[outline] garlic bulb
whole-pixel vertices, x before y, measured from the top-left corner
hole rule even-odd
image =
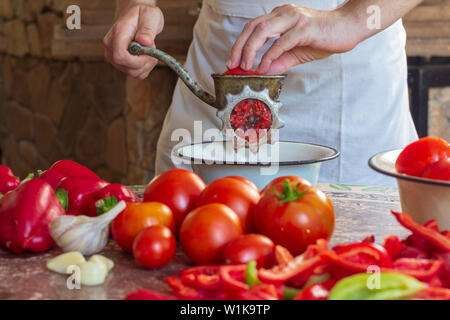
[[[121,201],[109,211],[97,217],[79,216],[66,215],[55,218],[50,225],[50,234],[58,246],[65,252],[74,251],[78,251],[85,255],[90,255],[101,251],[106,245],[109,239],[109,224],[119,213],[125,209],[126,205],[124,201]]]

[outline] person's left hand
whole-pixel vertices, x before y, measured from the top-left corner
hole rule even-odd
[[[258,17],[248,22],[233,46],[227,66],[230,70],[239,66],[246,71],[253,67],[257,51],[270,39],[279,36],[263,56],[256,71],[262,74],[279,74],[296,65],[324,58],[336,53],[346,52],[354,48],[360,41],[357,26],[353,23],[353,19],[346,17],[344,12],[338,9],[330,11],[323,11],[290,5],[283,5],[274,9],[271,13]]]

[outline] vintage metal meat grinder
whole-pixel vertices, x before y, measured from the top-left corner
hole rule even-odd
[[[281,104],[278,100],[284,80],[287,75],[232,75],[212,74],[215,90],[215,96],[208,93],[201,88],[180,63],[163,51],[154,48],[143,46],[136,42],[132,42],[127,50],[133,55],[149,55],[167,64],[182,80],[193,93],[204,102],[217,109],[217,115],[222,121],[222,132],[229,139],[233,139],[235,149],[247,147],[254,151],[258,150],[259,145],[266,143],[271,143],[271,130],[282,128],[285,123],[278,117]]]

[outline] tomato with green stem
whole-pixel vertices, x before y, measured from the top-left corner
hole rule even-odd
[[[315,243],[317,239],[329,239],[334,229],[335,218],[334,209],[331,202],[323,192],[316,188],[311,186],[309,182],[304,179],[297,177],[295,181],[289,179],[269,185],[262,194],[261,199],[257,205],[254,214],[254,223],[256,232],[260,233],[267,236],[273,240],[275,244],[281,245],[288,249],[292,254],[297,255],[303,252],[308,245]]]

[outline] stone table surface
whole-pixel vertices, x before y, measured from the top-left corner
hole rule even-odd
[[[114,242],[110,241],[109,245],[100,253],[116,262],[103,285],[92,287],[84,286],[80,289],[68,289],[66,284],[68,276],[63,275],[48,271],[45,266],[47,260],[61,253],[60,249],[53,249],[43,254],[33,254],[29,253],[16,255],[0,249],[0,299],[122,299],[129,293],[140,288],[150,289],[164,293],[170,292],[168,286],[164,283],[164,279],[169,276],[177,275],[178,271],[190,266],[189,260],[179,248],[174,259],[167,267],[157,270],[147,270],[138,266],[133,257],[120,249]],[[386,236],[396,234],[403,237],[410,233],[399,225],[389,210],[400,210],[399,198],[396,188],[370,187],[319,183],[318,187],[329,196],[335,208],[336,220],[336,226],[331,242],[332,244],[362,240],[366,236],[375,235],[376,242],[381,243]],[[141,195],[143,191],[143,186],[135,186],[134,190]]]

